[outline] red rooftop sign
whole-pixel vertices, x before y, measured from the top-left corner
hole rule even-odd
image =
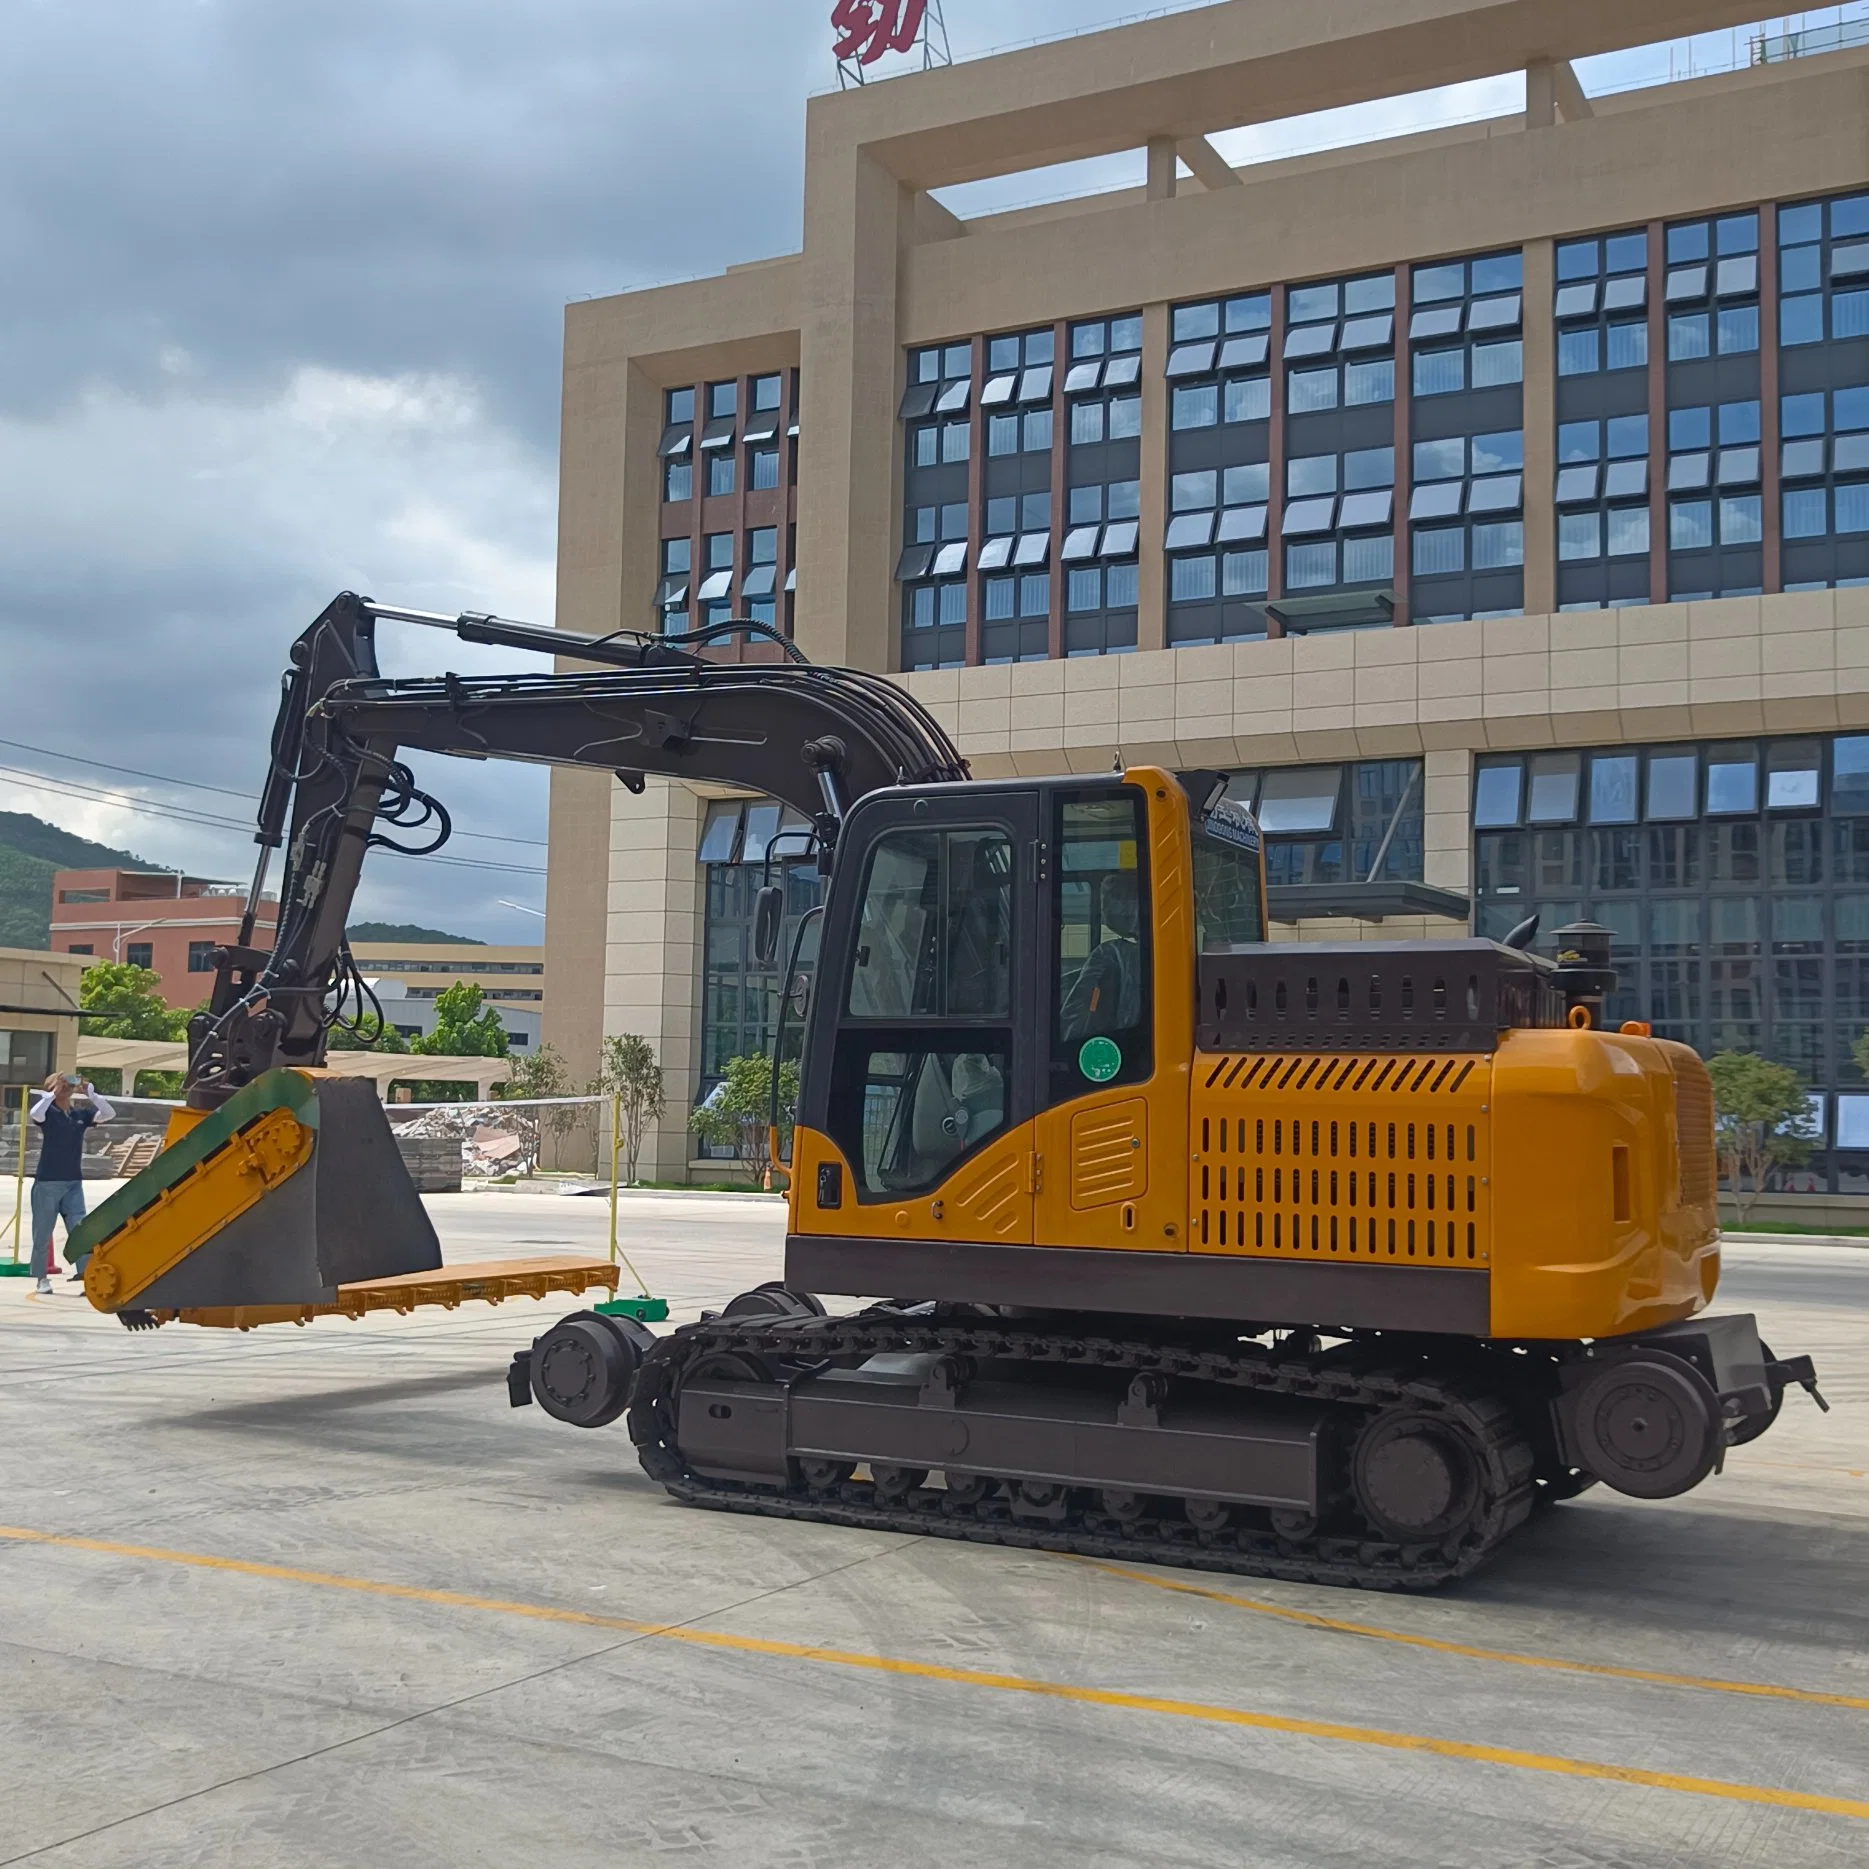
[[[836,0],[830,19],[836,36],[834,55],[840,62],[852,59],[860,66],[870,66],[888,52],[907,52],[917,43],[927,12],[927,0]]]

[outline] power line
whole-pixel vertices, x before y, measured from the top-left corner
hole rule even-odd
[[[197,828],[244,833],[251,831],[251,825],[243,821],[193,811],[185,807],[161,805],[67,781],[53,780],[29,770],[0,765],[0,774],[8,774],[30,786],[84,802],[96,802],[148,816],[168,819]],[[480,859],[431,855],[420,860],[451,866],[504,873],[546,875],[545,866],[502,864]],[[392,855],[409,855],[390,846],[378,846]]]
[[[250,804],[258,804],[251,794],[233,789],[119,765],[92,758],[0,737],[0,745],[93,768],[152,780],[161,783],[228,796]],[[495,841],[547,848],[547,840],[456,830],[454,836],[481,841]],[[0,766],[0,770],[19,774],[23,769]],[[43,783],[59,783],[34,775]],[[245,823],[235,828],[249,828]]]
[[[0,737],[0,745],[99,769],[204,791],[216,792],[251,803],[251,795],[241,791],[114,764],[93,758]]]

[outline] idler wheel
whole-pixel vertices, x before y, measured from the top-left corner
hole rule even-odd
[[[824,1458],[804,1458],[799,1461],[799,1471],[810,1491],[820,1494],[831,1493],[851,1478],[856,1464],[852,1461]]]
[[[598,1428],[613,1422],[626,1408],[640,1360],[657,1339],[635,1320],[612,1318],[585,1310],[562,1319],[534,1341],[527,1366],[531,1394],[545,1412],[556,1419],[585,1428]]]
[[[1577,1391],[1573,1414],[1577,1451],[1585,1467],[1616,1490],[1632,1497],[1654,1499],[1676,1496],[1697,1486],[1714,1468],[1723,1440],[1717,1396],[1697,1370],[1685,1362],[1661,1352],[1645,1351],[1610,1360]]]
[[[1183,1502],[1184,1513],[1189,1523],[1203,1533],[1216,1533],[1225,1529],[1232,1519],[1232,1507],[1221,1501],[1191,1498]]]
[[[1458,1431],[1436,1416],[1405,1409],[1382,1413],[1361,1432],[1351,1460],[1355,1502],[1372,1525],[1398,1542],[1437,1542],[1465,1528],[1479,1507],[1481,1491],[1474,1454]]]
[[[995,1485],[994,1481],[982,1475],[953,1471],[944,1474],[948,1503],[958,1507],[971,1508],[984,1500]]]
[[[1100,1507],[1107,1516],[1123,1524],[1132,1524],[1140,1521],[1146,1514],[1146,1503],[1143,1495],[1131,1490],[1121,1489],[1104,1489],[1099,1496]]]

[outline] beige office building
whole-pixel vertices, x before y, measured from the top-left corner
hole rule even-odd
[[[360,940],[351,943],[351,952],[361,974],[374,981],[395,983],[406,1000],[426,1007],[457,982],[481,987],[485,1002],[509,1016],[505,1022],[529,1043],[545,1004],[545,949],[532,945],[503,946],[461,942],[455,943]]]
[[[1757,42],[1738,70],[1588,97],[1571,60],[1747,22],[1749,7],[1693,3],[1225,0],[1217,4],[809,101],[802,252],[703,281],[572,305],[567,320],[558,619],[576,631],[670,628],[741,614],[789,631],[810,657],[901,673],[983,775],[1107,770],[1113,759],[1231,768],[1267,826],[1275,916],[1285,936],[1383,937],[1593,917],[1614,929],[1623,984],[1615,1009],[1704,1049],[1762,1049],[1804,1072],[1823,1134],[1796,1187],[1825,1194],[1869,1191],[1869,1091],[1850,1051],[1869,999],[1869,47],[1793,34]],[[602,1032],[640,1031],[658,1045],[672,1093],[652,1172],[682,1172],[686,1110],[732,1053],[761,1042],[770,994],[746,961],[745,912],[777,808],[554,775],[545,1036],[588,1070]],[[1525,114],[1233,169],[1207,139],[1223,131],[1522,69]],[[929,191],[1120,150],[1147,150],[1145,186],[961,221]]]

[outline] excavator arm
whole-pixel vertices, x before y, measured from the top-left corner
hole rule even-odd
[[[219,950],[209,1004],[191,1022],[185,1103],[156,1162],[98,1209],[70,1243],[94,1305],[127,1315],[333,1305],[339,1286],[435,1271],[440,1251],[369,1086],[321,1077],[329,1031],[363,987],[349,956],[344,930],[368,851],[384,845],[418,856],[440,849],[451,829],[445,806],[420,788],[402,755],[409,750],[613,771],[635,792],[649,774],[760,791],[809,816],[827,868],[848,808],[879,787],[965,780],[968,768],[938,723],[900,688],[870,673],[812,665],[776,636],[782,659],[750,665],[710,661],[698,652],[712,638],[762,627],[738,622],[673,639],[626,634],[593,638],[470,613],[455,618],[385,606],[345,592],[292,645],[255,832],[260,854],[237,941]],[[385,619],[446,630],[463,639],[585,663],[579,671],[387,680],[377,666],[375,632]],[[278,921],[270,947],[255,945],[269,867],[283,845]]]
[[[209,1006],[192,1029],[187,1091],[192,1106],[210,1109],[275,1065],[315,1067],[323,1062],[327,1032],[349,981],[344,929],[367,852],[378,844],[427,855],[447,840],[446,809],[419,788],[399,755],[406,750],[612,770],[636,791],[649,774],[746,788],[782,800],[813,820],[822,850],[833,851],[842,816],[860,796],[888,785],[965,779],[966,765],[934,718],[898,687],[872,674],[808,664],[785,644],[788,659],[755,665],[710,662],[663,638],[621,636],[597,639],[471,614],[452,619],[383,606],[346,592],[292,646],[256,838],[263,849],[239,943],[221,951]],[[389,680],[377,673],[374,629],[385,618],[451,629],[458,637],[603,665],[601,671]],[[287,845],[276,938],[264,953],[250,945],[271,849]]]

